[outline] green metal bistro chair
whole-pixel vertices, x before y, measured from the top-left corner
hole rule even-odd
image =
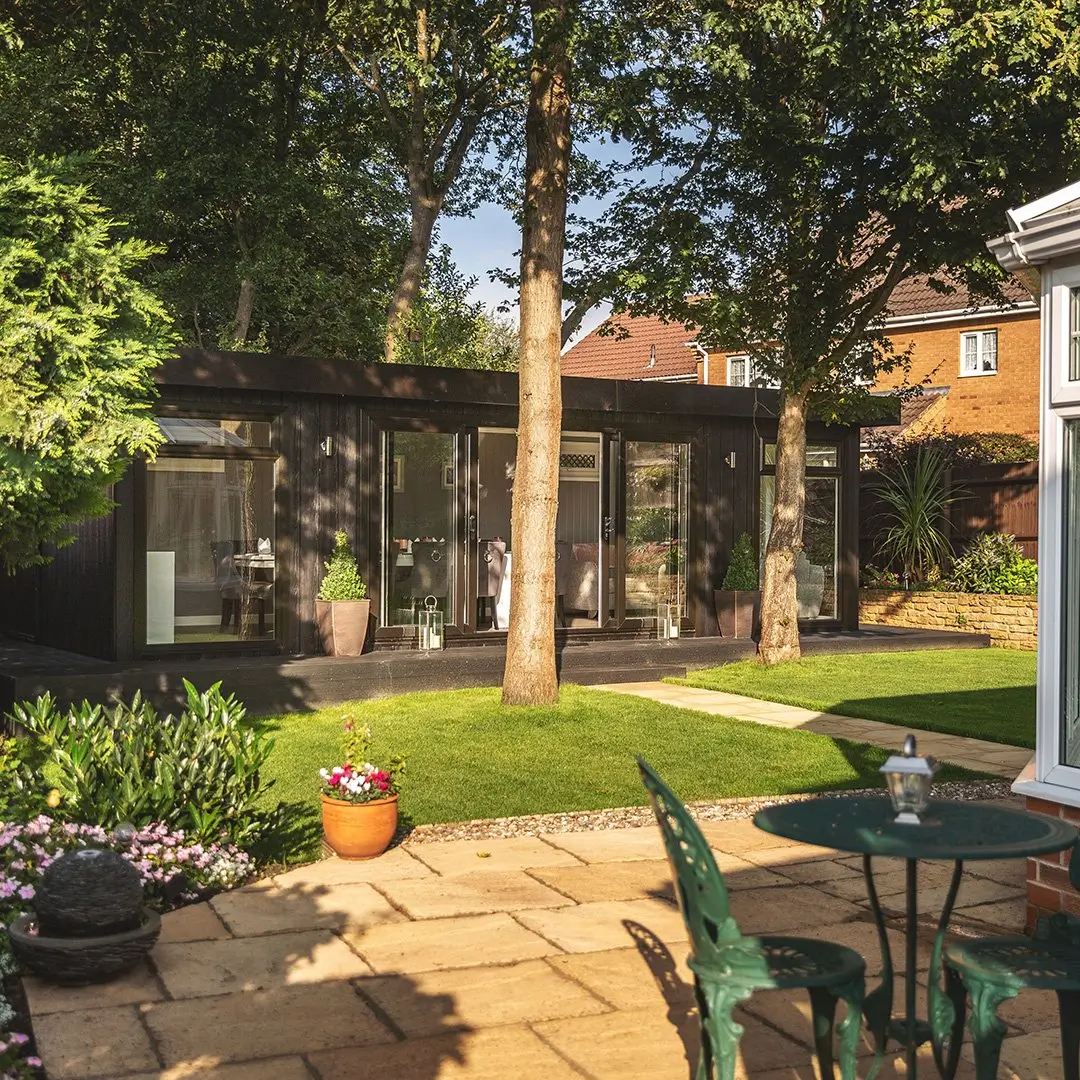
[[[1063,913],[1040,917],[1033,937],[1019,936],[981,938],[947,945],[944,953],[948,992],[955,1009],[954,1031],[949,1044],[959,1050],[968,994],[972,1005],[968,1022],[974,1046],[977,1080],[996,1080],[1005,1024],[997,1017],[997,1008],[1026,988],[1056,991],[1058,998],[1064,1080],[1080,1080],[1080,919]],[[1074,889],[1080,890],[1080,844],[1073,847],[1068,876]],[[944,1075],[950,1080],[955,1071],[957,1053],[951,1052]]]
[[[733,1017],[734,1007],[760,989],[805,988],[810,994],[815,1044],[822,1078],[833,1078],[833,1029],[837,999],[847,1002],[847,1015],[837,1027],[840,1043],[839,1061],[842,1080],[855,1080],[865,978],[865,960],[853,950],[831,942],[789,937],[743,937],[731,915],[727,891],[709,845],[679,799],[641,758],[636,759],[662,833],[676,887],[679,906],[691,940],[689,966],[694,974],[702,1044],[696,1075],[697,1080],[733,1080],[739,1041],[744,1029]]]

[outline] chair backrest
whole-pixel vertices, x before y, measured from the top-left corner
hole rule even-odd
[[[232,585],[240,580],[234,562],[235,544],[231,541],[215,541],[210,544],[213,567],[213,574],[214,582],[219,588]]]
[[[638,756],[637,763],[661,831],[676,888],[679,906],[691,938],[694,959],[707,963],[715,955],[718,946],[729,945],[742,937],[731,915],[727,890],[706,839],[681,802],[646,762]]]

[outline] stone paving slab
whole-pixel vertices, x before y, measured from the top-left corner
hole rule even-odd
[[[391,976],[368,978],[357,984],[363,996],[375,1002],[405,1036],[411,1038],[434,1035],[457,1029],[468,1030],[503,1026],[509,1024],[597,1014],[611,1011],[611,1007],[574,980],[565,977],[542,959],[515,964],[431,972],[408,976]]]
[[[246,991],[269,990],[277,986],[331,982],[371,974],[371,969],[343,941],[327,929],[265,936],[159,946],[154,951],[154,964],[171,998],[190,998]]]
[[[605,863],[665,858],[665,851],[659,830],[654,826],[546,835],[542,838],[549,844],[572,854],[585,863]]]
[[[392,881],[381,884],[380,889],[393,905],[412,919],[427,919],[490,913],[542,907],[556,907],[572,904],[572,900],[522,871],[481,872],[442,879],[436,890],[425,879]]]
[[[33,1026],[39,1054],[50,1080],[83,1080],[90,1077],[112,1077],[136,1070],[154,1070],[162,1065],[155,1053],[148,1033],[135,1006],[114,1006],[104,1008],[64,1011],[34,1017]]]
[[[693,1003],[693,977],[686,963],[686,950],[678,947],[669,948],[660,941],[644,939],[640,947],[629,947],[603,951],[549,957],[547,963],[557,971],[564,974],[616,1009],[642,1009],[680,1003],[689,1008]]]
[[[506,913],[384,925],[367,932],[343,931],[343,939],[379,973],[411,973],[442,969],[501,964],[542,957],[561,950],[533,932]]]
[[[127,1075],[124,1080],[266,1080],[311,1080],[311,1073],[301,1056],[290,1056],[260,1061],[218,1066],[210,1059],[197,1059],[160,1071]]]
[[[667,860],[654,860],[622,861],[584,866],[539,868],[528,872],[531,876],[577,903],[636,899],[648,896],[675,901],[675,896]],[[752,864],[743,863],[749,870]]]
[[[676,908],[663,901],[651,899],[589,903],[563,908],[516,912],[515,917],[520,923],[565,952],[588,952],[622,947],[631,941],[626,923],[643,925],[662,941],[685,947],[686,933],[681,916]]]
[[[215,1064],[285,1056],[341,1047],[359,1047],[395,1041],[392,1032],[380,1022],[348,982],[330,982],[317,985],[282,987],[271,990],[148,1004],[141,1011],[166,1066],[178,1065],[202,1057]]]
[[[165,997],[165,992],[148,963],[144,962],[118,977],[104,984],[80,987],[58,986],[32,976],[24,977],[23,984],[30,1010],[34,1016],[60,1012],[74,1012],[113,1006],[137,1004],[141,1002],[159,1000]]]
[[[433,871],[421,861],[412,855],[407,847],[399,846],[390,849],[376,859],[355,860],[351,859],[330,858],[276,875],[272,881],[280,888],[334,886],[345,884],[366,883],[429,878],[433,876]]]
[[[160,944],[228,938],[232,935],[210,905],[203,903],[188,906],[175,911],[166,913],[162,918],[162,930],[158,940]]]
[[[536,837],[517,837],[498,840],[456,840],[417,844],[412,850],[414,856],[438,874],[449,876],[479,872],[501,872],[546,866],[569,865],[580,865],[580,861],[568,852],[553,846]]]
[[[312,1053],[308,1058],[322,1080],[497,1080],[581,1080],[581,1074],[526,1026],[517,1025],[476,1032],[409,1040],[393,1046],[379,1048],[378,1053]]]

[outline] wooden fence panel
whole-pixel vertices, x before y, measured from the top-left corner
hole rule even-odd
[[[990,532],[1012,533],[1027,557],[1038,558],[1038,462],[1022,462],[985,465],[956,466],[948,474],[957,500],[949,509],[949,526],[954,553],[960,554],[975,535]],[[885,507],[875,489],[880,483],[880,473],[866,469],[860,476],[860,555],[862,563],[882,561],[876,550]]]

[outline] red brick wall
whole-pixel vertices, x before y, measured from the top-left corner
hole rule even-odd
[[[1027,859],[1027,895],[1026,930],[1030,933],[1034,928],[1036,920],[1041,915],[1066,912],[1080,917],[1080,895],[1071,885],[1069,879],[1069,867],[1071,851],[1062,851]],[[1061,818],[1074,824],[1080,825],[1080,808],[1064,806],[1047,800],[1028,797],[1025,806],[1030,811]]]
[[[1038,439],[1040,319],[1036,311],[979,320],[931,326],[920,329],[896,329],[889,334],[894,348],[898,353],[913,345],[909,383],[950,387],[943,410],[935,410],[934,424],[944,423],[953,432],[995,431],[1015,433]],[[998,374],[960,377],[960,337],[963,332],[998,329]],[[725,352],[710,353],[709,383],[726,385],[727,368]],[[903,376],[896,375],[880,379],[877,389],[900,385]],[[703,362],[698,362],[698,380],[704,381]]]

